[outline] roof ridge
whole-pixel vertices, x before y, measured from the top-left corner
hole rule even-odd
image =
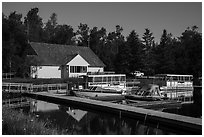
[[[51,45],[64,46],[71,46],[79,48],[89,48],[91,47],[83,46],[72,45],[60,44],[51,43],[39,42],[30,42],[30,43],[43,44],[47,45]]]

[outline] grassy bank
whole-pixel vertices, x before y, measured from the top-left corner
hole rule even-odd
[[[5,135],[58,135],[63,133],[55,128],[47,128],[45,123],[41,121],[36,120],[38,119],[32,117],[28,115],[25,115],[23,112],[15,110],[7,109],[3,109],[2,112],[2,134]]]

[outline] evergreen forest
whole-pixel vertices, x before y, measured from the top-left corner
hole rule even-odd
[[[88,24],[80,23],[77,30],[74,30],[72,26],[65,24],[62,25],[57,23],[57,14],[55,13],[51,14],[47,22],[43,24],[42,19],[39,15],[39,8],[32,8],[23,19],[22,15],[14,11],[7,17],[2,12],[2,72],[4,73],[15,72],[16,76],[24,78],[29,77],[29,61],[27,58],[27,50],[29,46],[29,42],[37,42],[57,44],[83,46],[89,46],[98,57],[103,61],[106,66],[105,71],[114,71],[117,73],[124,73],[128,75],[135,71],[139,71],[144,72],[145,75],[150,76],[157,74],[187,74],[192,75],[197,78],[202,76],[202,34],[198,30],[198,26],[190,26],[184,30],[180,36],[176,38],[165,29],[161,32],[162,34],[159,42],[155,42],[153,34],[149,28],[144,28],[145,32],[140,38],[135,28],[129,33],[127,37],[124,37],[122,33],[123,29],[121,26],[116,24],[114,32],[107,32],[105,27],[100,28],[96,27],[90,28]]]

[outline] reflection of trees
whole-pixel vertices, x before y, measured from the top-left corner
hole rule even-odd
[[[139,120],[135,118],[136,119],[126,117],[122,117],[120,118],[119,116],[100,112],[94,113],[89,111],[85,111],[75,108],[66,106],[58,105],[59,109],[47,111],[42,112],[42,111],[39,112],[35,111],[40,117],[38,118],[45,120],[48,127],[56,127],[56,125],[59,130],[62,130],[64,134],[71,134],[92,135],[112,135],[110,134],[117,135],[128,135],[132,134],[139,135],[153,134],[151,135],[158,134],[167,134],[172,133],[165,129],[158,129],[161,127],[157,127],[157,124],[149,124],[148,122],[140,121]],[[36,102],[33,103],[36,104]]]
[[[169,134],[169,133],[157,128],[156,125],[146,125],[143,120],[143,122],[136,119],[132,119],[125,117],[119,118],[121,117],[109,114],[101,113],[102,114],[97,114],[90,112],[88,112],[80,122],[76,122],[72,123],[71,122],[72,128],[68,128],[69,134],[71,130],[73,132],[70,134],[77,134],[96,135],[112,135],[110,134],[117,135],[128,135],[133,134],[144,135],[151,134],[149,135],[162,134]],[[66,108],[65,110],[69,109],[70,108]]]

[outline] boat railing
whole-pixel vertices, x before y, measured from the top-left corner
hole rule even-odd
[[[115,74],[115,72],[111,71],[108,71],[104,72],[87,72],[88,75],[98,75],[111,74]]]

